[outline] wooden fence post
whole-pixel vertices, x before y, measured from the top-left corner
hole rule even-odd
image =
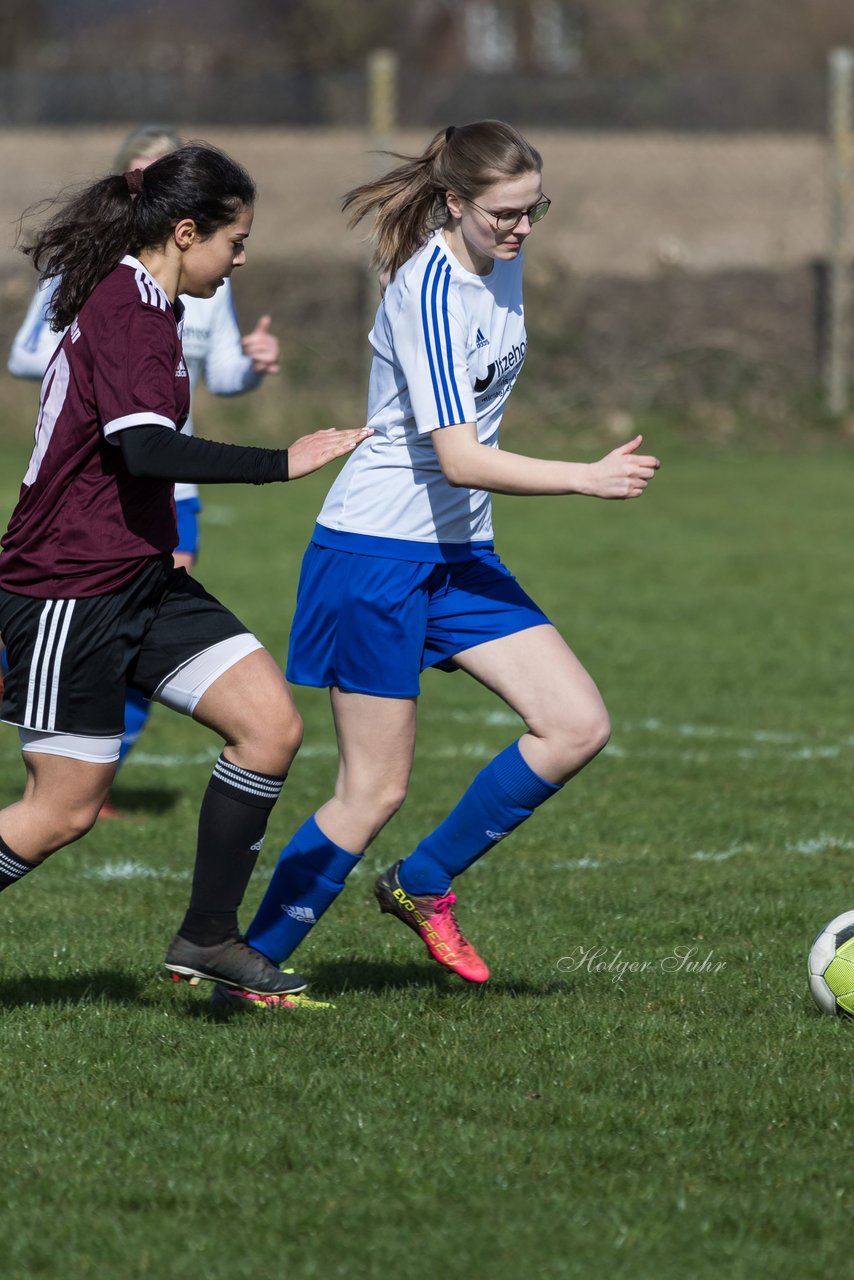
[[[854,103],[854,55],[850,49],[839,48],[831,51],[829,61],[828,242],[828,306],[824,377],[825,405],[832,415],[842,415],[848,410],[852,335],[851,312],[851,245],[850,240],[852,165],[854,158],[854,135],[852,131],[852,107]]]
[[[369,167],[369,179],[379,177],[389,166],[387,157],[381,154],[390,148],[393,134],[397,126],[397,97],[398,63],[397,55],[390,50],[376,49],[369,54],[367,60],[367,120]],[[371,330],[380,297],[380,284],[370,263],[366,263],[363,289],[365,334]],[[371,351],[368,347],[368,371],[370,367]]]

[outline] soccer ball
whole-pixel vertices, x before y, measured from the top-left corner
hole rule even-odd
[[[819,1009],[827,1015],[854,1015],[854,911],[847,911],[834,918],[818,933],[810,949],[808,969],[810,991]]]

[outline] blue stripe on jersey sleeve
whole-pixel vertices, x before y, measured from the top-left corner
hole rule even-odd
[[[441,420],[442,409],[436,372],[435,362],[431,343],[431,339],[427,308],[427,296],[431,271],[441,250],[437,247],[429,260],[422,283],[421,292],[421,306],[422,324],[431,379],[438,413]]]
[[[445,261],[438,246],[430,257],[422,282],[421,293],[421,316],[428,362],[439,427],[464,421],[465,416],[455,374],[448,311],[448,299],[451,277],[451,267]]]
[[[447,358],[443,356],[441,345],[442,331],[440,327],[437,300],[439,288],[443,273],[441,267],[437,264],[431,296],[431,318],[443,398],[443,403],[439,407],[439,425],[448,425],[451,420],[451,406],[446,367]]]
[[[442,305],[448,366],[448,374],[456,405],[456,422],[464,422],[464,414],[455,375],[447,302],[449,290],[451,273],[450,266],[446,266]]]

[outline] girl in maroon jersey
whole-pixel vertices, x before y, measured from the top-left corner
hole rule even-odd
[[[185,310],[182,344],[193,398],[195,386],[203,379],[209,389],[219,396],[241,394],[259,386],[267,374],[278,372],[279,342],[270,331],[270,316],[262,316],[252,331],[241,337],[234,311],[230,283],[228,279],[212,298],[182,298]],[[59,281],[54,277],[43,280],[35,292],[26,317],[12,345],[8,368],[16,377],[41,379],[63,335],[47,325],[44,315]],[[151,124],[135,129],[123,140],[111,167],[116,173],[143,168],[182,145],[182,139],[170,129]],[[173,564],[192,572],[198,554],[200,501],[197,486],[180,483],[174,487],[179,541],[173,553]],[[118,765],[121,769],[144,728],[150,713],[151,703],[132,688],[128,688],[125,709],[125,727]],[[124,817],[108,797],[101,809],[99,819]],[[183,431],[192,435],[192,420],[188,419]],[[0,647],[0,679],[2,675],[3,654]]]
[[[225,744],[202,803],[190,906],[166,957],[174,977],[205,978],[270,996],[300,991],[304,980],[281,972],[239,937],[236,914],[262,842],[266,823],[301,739],[302,724],[276,662],[236,617],[171,561],[177,534],[172,487],[176,481],[265,483],[299,477],[352,450],[368,433],[364,430],[316,432],[284,450],[234,446],[180,434],[189,409],[188,380],[180,342],[182,309],[178,294],[209,298],[245,257],[244,243],[252,227],[255,187],[246,171],[214,147],[192,145],[176,150],[145,169],[104,178],[63,203],[27,249],[43,276],[59,278],[50,319],[57,330],[68,328],[43,378],[33,453],[0,551],[0,623],[9,665],[0,716],[19,730],[27,777],[23,798],[0,812],[0,891],[91,829],[116,771],[127,686],[191,716],[221,734]]]

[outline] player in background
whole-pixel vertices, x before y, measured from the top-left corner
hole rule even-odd
[[[201,378],[213,394],[233,396],[257,388],[266,375],[279,372],[279,342],[270,330],[270,316],[262,316],[252,331],[242,338],[235,313],[230,280],[225,280],[212,298],[186,298],[182,343],[192,396]],[[26,317],[13,342],[8,361],[8,369],[15,377],[41,379],[63,334],[52,329],[48,317],[57,279],[41,281],[32,299]],[[171,130],[152,123],[134,130],[122,141],[113,164],[116,174],[143,168],[181,145],[181,138]],[[197,485],[180,483],[174,487],[179,539],[173,558],[176,566],[192,571],[198,555],[200,498]],[[150,714],[150,702],[129,688],[125,711],[125,723],[119,765],[135,744]],[[98,817],[113,818],[122,816],[108,797]],[[193,434],[192,413],[184,428],[184,434]]]
[[[189,715],[220,734],[225,744],[203,799],[190,903],[165,959],[172,975],[216,980],[270,995],[301,990],[302,979],[284,974],[245,943],[238,931],[237,912],[264,837],[266,823],[301,740],[301,722],[280,669],[245,626],[171,559],[177,536],[173,491],[175,482],[260,484],[298,477],[355,448],[368,431],[319,431],[284,450],[227,445],[182,434],[190,408],[189,381],[181,347],[182,294],[209,299],[243,261],[254,213],[255,187],[245,170],[215,148],[195,144],[175,150],[146,168],[104,178],[61,203],[27,249],[41,274],[58,280],[49,314],[56,331],[66,330],[43,379],[33,453],[0,552],[0,626],[7,648],[8,667],[0,718],[18,727],[27,777],[23,798],[0,811],[0,892],[24,878],[54,852],[89,831],[110,788],[119,754],[126,686]]]
[[[580,494],[606,499],[639,498],[660,464],[641,452],[639,436],[590,465],[510,453],[499,447],[499,424],[527,351],[522,292],[523,244],[548,210],[540,155],[517,131],[502,122],[484,121],[437,133],[423,154],[347,194],[351,226],[376,213],[376,268],[390,278],[370,336],[373,352],[367,420],[375,432],[350,458],[326,498],[302,566],[287,672],[293,683],[329,688],[340,757],[334,794],[296,833],[283,851],[247,938],[277,964],[290,955],[341,891],[346,877],[405,799],[414,751],[420,671],[428,667],[464,671],[499,696],[523,721],[527,730],[479,773],[446,819],[375,882],[379,906],[419,934],[433,959],[473,983],[486,981],[489,969],[455,922],[453,882],[524,821],[602,750],[610,733],[607,712],[594,682],[548,619],[500,561],[493,547],[491,492],[523,496]],[[214,991],[238,1007],[265,1007],[246,993]]]

